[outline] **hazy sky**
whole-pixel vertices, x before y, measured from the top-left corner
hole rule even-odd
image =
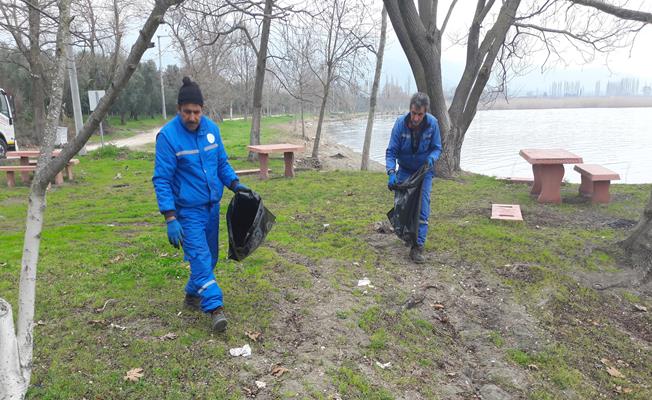
[[[652,26],[646,26],[639,34],[633,47],[616,51],[607,55],[598,55],[595,61],[585,65],[578,58],[569,57],[570,65],[564,66],[560,65],[542,74],[539,67],[534,69],[527,76],[514,80],[510,85],[510,90],[523,94],[527,91],[547,91],[552,82],[566,80],[573,81],[580,80],[587,90],[592,91],[597,80],[601,80],[603,89],[609,80],[613,81],[628,77],[639,78],[641,84],[652,84]],[[388,34],[388,43],[383,71],[386,80],[390,78],[404,87],[411,81],[411,90],[415,89],[409,65],[398,40],[392,30]],[[444,72],[444,83],[446,87],[454,86],[458,82],[465,60],[465,49],[460,46],[444,48],[442,61]],[[476,1],[472,0],[459,0],[447,29],[448,34],[460,33],[465,33],[473,13]],[[645,4],[644,0],[630,2],[632,9]],[[649,4],[645,7],[639,7],[644,10],[650,10]],[[446,10],[440,9],[440,15],[445,15]]]

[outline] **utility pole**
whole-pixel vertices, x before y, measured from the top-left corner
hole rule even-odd
[[[161,36],[157,34],[158,44],[159,65],[160,77],[161,94],[162,102],[162,113],[164,120],[167,120],[166,105],[164,86],[163,71],[162,67],[161,48],[161,44],[160,40]]]
[[[75,125],[75,138],[83,127],[83,122],[80,99],[77,74],[74,54],[72,46],[69,42],[66,47],[68,59],[68,68],[70,85]],[[78,154],[82,155],[86,155],[86,148],[84,145]]]

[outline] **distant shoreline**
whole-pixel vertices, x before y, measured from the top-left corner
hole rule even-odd
[[[652,107],[652,96],[604,96],[599,97],[521,97],[504,99],[500,98],[490,103],[480,103],[478,109],[483,110],[505,110],[528,109],[548,109],[571,108],[620,108],[643,107]]]

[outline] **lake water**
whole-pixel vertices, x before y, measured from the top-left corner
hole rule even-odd
[[[583,157],[584,162],[603,165],[619,173],[622,179],[616,183],[652,183],[652,108],[583,108],[577,109],[502,110],[490,111],[479,111],[466,134],[462,150],[461,165],[463,170],[494,176],[532,177],[531,165],[518,155],[520,148],[563,148]],[[325,127],[324,136],[358,152],[362,151],[366,119],[330,122]],[[391,117],[383,116],[375,120],[370,154],[371,158],[384,164],[385,151],[396,116]],[[580,175],[572,169],[573,165],[566,165],[565,180],[575,183],[580,182]]]

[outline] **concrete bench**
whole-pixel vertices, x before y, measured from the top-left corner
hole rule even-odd
[[[10,165],[0,166],[0,172],[6,172],[7,180],[7,187],[14,187],[16,183],[15,178],[15,173],[20,172],[23,183],[28,184],[30,180],[29,173],[35,171],[37,167],[36,163],[31,163],[28,165]],[[71,159],[64,168],[65,172],[69,180],[73,180],[73,166],[79,164],[79,159]],[[62,170],[55,176],[54,183],[58,185],[64,183],[64,176]]]
[[[610,199],[609,188],[611,180],[620,180],[619,174],[600,165],[594,164],[576,164],[573,169],[581,174],[581,184],[579,188],[580,195],[591,198],[592,203],[609,203]]]
[[[254,168],[256,169],[251,169],[237,170],[235,171],[236,175],[240,176],[251,175],[259,174],[260,173],[260,169],[258,168]],[[267,170],[268,174],[269,173],[273,171],[270,169]]]
[[[285,171],[285,177],[294,177],[294,156],[295,152],[302,151],[304,146],[291,144],[286,143],[280,144],[254,145],[247,146],[249,151],[256,153],[258,153],[260,165],[260,179],[268,179],[268,164],[269,154],[274,153],[284,153]]]

